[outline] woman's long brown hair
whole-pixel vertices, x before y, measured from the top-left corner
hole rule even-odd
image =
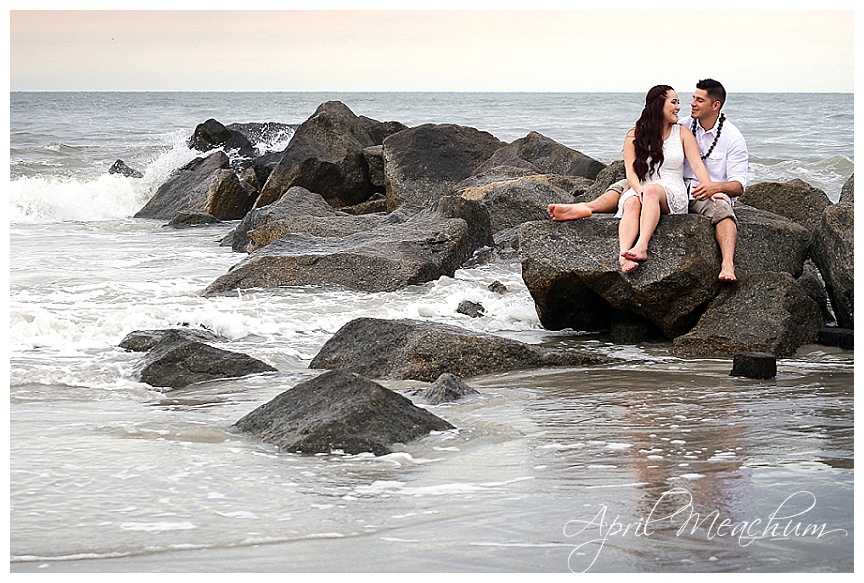
[[[633,165],[636,175],[640,182],[645,180],[648,175],[654,173],[655,169],[661,167],[664,161],[663,148],[663,139],[664,121],[663,110],[668,91],[673,90],[672,86],[664,85],[658,85],[651,88],[646,96],[645,103],[642,113],[635,126],[635,137],[634,141],[636,158]]]

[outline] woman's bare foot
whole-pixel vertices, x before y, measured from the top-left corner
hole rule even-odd
[[[621,256],[625,258],[635,262],[639,262],[646,261],[648,258],[647,250],[641,250],[634,247],[629,250],[621,252]]]
[[[638,268],[640,264],[638,262],[625,258],[622,253],[619,257],[619,262],[621,266],[621,271],[626,274],[631,272]]]
[[[584,203],[572,203],[570,204],[552,204],[548,205],[548,212],[551,218],[555,220],[574,220],[588,217],[592,215],[591,209]]]
[[[721,269],[718,279],[723,282],[733,282],[737,281],[735,273],[734,266],[729,266],[723,265]]]

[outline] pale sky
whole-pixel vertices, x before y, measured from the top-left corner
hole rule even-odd
[[[259,91],[603,91],[641,92],[658,83],[687,84],[699,78],[714,77],[736,92],[854,92],[854,14],[853,10],[724,10],[720,11],[558,10],[298,10],[211,11],[149,10],[31,10],[33,2],[9,11],[10,90]],[[811,4],[824,7],[852,5],[825,1]],[[523,1],[518,5],[542,7],[549,3]],[[482,4],[465,0],[459,6],[476,7]],[[257,3],[232,3],[255,8]],[[357,2],[356,6],[387,4]],[[281,7],[299,6],[283,1]]]

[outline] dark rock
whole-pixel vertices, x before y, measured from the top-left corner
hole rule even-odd
[[[418,395],[431,405],[437,405],[442,403],[453,402],[467,395],[480,395],[478,391],[469,386],[456,376],[450,373],[444,373],[437,378],[430,386],[424,389],[418,389],[410,391],[411,394]]]
[[[814,234],[811,251],[812,257],[821,272],[832,307],[839,326],[845,328],[854,328],[854,203],[841,202],[827,207]]]
[[[839,202],[843,202],[854,203],[854,172],[846,181],[841,189],[840,197],[839,198]]]
[[[537,170],[537,173],[578,176],[594,180],[600,171],[605,168],[605,164],[561,144],[537,132],[532,131],[526,136],[498,149],[476,171],[483,172],[495,166],[518,166],[525,161]]]
[[[591,185],[581,193],[571,192],[576,199],[572,202],[587,202],[593,200],[602,194],[607,190],[609,185],[626,178],[626,170],[623,160],[619,160],[611,163],[602,170]]]
[[[499,294],[503,294],[507,292],[507,287],[501,282],[496,280],[487,286],[489,290]]]
[[[461,196],[469,200],[480,200],[487,210],[490,218],[490,225],[493,233],[518,226],[525,222],[548,219],[548,205],[568,198],[567,192],[552,185],[545,175],[532,175],[509,180],[491,183],[481,187],[468,188],[461,191]]]
[[[823,211],[831,202],[824,191],[814,187],[798,179],[786,183],[766,182],[759,183],[748,186],[742,196],[737,199],[739,203],[778,214],[804,226],[811,232],[815,229],[819,222]]]
[[[819,305],[823,318],[824,323],[836,321],[830,309],[828,296],[823,279],[820,274],[818,268],[812,260],[808,259],[804,264],[804,268],[801,276],[797,278],[797,282],[807,294],[812,299]]]
[[[391,135],[409,128],[405,124],[395,121],[380,122],[376,120],[373,120],[364,116],[360,116],[361,121],[365,124],[370,137],[375,145],[382,145],[385,139]]]
[[[308,366],[312,369],[340,369],[379,379],[412,379],[432,382],[446,372],[465,378],[484,374],[550,366],[579,366],[608,363],[611,359],[596,354],[574,350],[556,350],[437,323],[412,320],[383,320],[371,318],[360,318],[348,322],[325,344]]]
[[[380,192],[385,192],[385,176],[383,152],[383,145],[375,145],[363,149],[362,152],[368,168],[370,183]]]
[[[403,204],[427,207],[441,197],[452,194],[455,186],[475,172],[476,168],[504,144],[492,135],[473,128],[449,124],[427,124],[397,132],[387,137],[383,143],[388,209],[392,211]]]
[[[172,173],[143,208],[135,214],[135,218],[145,218],[169,220],[178,213],[194,211],[205,212],[209,202],[208,193],[210,185],[218,171],[230,168],[229,159],[224,152],[218,150],[203,158],[197,158]]]
[[[278,122],[253,122],[249,123],[232,123],[226,126],[229,130],[237,131],[247,139],[250,144],[264,144],[275,145],[290,140],[299,124],[289,124]]]
[[[798,223],[779,215],[742,204],[736,204],[735,211],[738,221],[738,240],[736,245],[735,260],[736,275],[740,277],[752,274],[767,272],[785,272],[795,277],[802,275],[804,263],[808,255],[812,235],[807,229]]]
[[[108,170],[109,174],[120,174],[126,177],[135,178],[142,178],[143,175],[140,171],[130,168],[123,160],[117,159]]]
[[[485,308],[479,303],[464,300],[459,303],[456,312],[466,315],[473,318],[481,317],[485,315]]]
[[[820,332],[817,341],[821,345],[838,347],[847,350],[854,350],[854,330],[845,328],[830,327],[826,326]]]
[[[231,170],[216,170],[207,191],[207,204],[204,210],[220,220],[235,220],[242,219],[252,207],[255,201],[255,192],[246,189],[236,174]]]
[[[597,215],[578,221],[548,221],[524,223],[520,228],[522,276],[533,298],[542,325],[549,330],[571,329],[583,331],[609,330],[614,311],[621,310],[645,316],[670,339],[686,331],[695,323],[702,307],[716,295],[720,288],[718,277],[720,260],[710,220],[698,215],[671,215],[662,217],[651,242],[648,260],[630,274],[621,273],[619,264],[618,221],[611,215]]]
[[[336,285],[361,291],[392,291],[407,286],[432,281],[443,275],[452,276],[477,248],[478,229],[469,229],[469,224],[464,218],[448,218],[448,207],[422,211],[402,222],[392,223],[382,220],[375,229],[342,237],[316,237],[306,234],[288,234],[258,250],[210,285],[204,295],[218,295],[241,289],[304,285]],[[465,208],[463,215],[471,218],[470,201],[458,201]]]
[[[818,305],[812,300],[788,273],[762,273],[739,279],[736,284],[727,286],[709,306],[695,327],[687,333],[674,339],[672,348],[676,354],[688,356],[704,356],[709,355],[730,356],[742,352],[768,352],[780,358],[793,356],[799,347],[815,341],[823,324]]]
[[[298,452],[310,454],[340,451],[349,454],[371,453],[378,455],[389,454],[394,443],[405,443],[428,435],[433,431],[446,431],[454,428],[448,422],[413,404],[409,399],[359,375],[340,371],[329,371],[284,392],[240,419],[232,428],[252,435],[287,452]]]
[[[173,216],[169,222],[163,226],[180,229],[220,223],[219,219],[205,212],[182,212]]]
[[[174,334],[179,338],[202,342],[209,342],[218,341],[222,338],[207,330],[188,328],[171,328],[173,329],[151,330],[140,330],[131,332],[120,342],[119,347],[129,351],[140,352],[145,352],[151,349],[170,332]]]
[[[647,318],[626,312],[620,311],[613,315],[610,327],[610,339],[614,342],[620,344],[640,344],[650,340],[655,339],[658,335],[655,328]]]
[[[387,212],[386,196],[381,193],[375,193],[366,201],[358,204],[346,207],[339,207],[337,211],[353,215],[384,214]]]
[[[363,153],[364,148],[374,145],[364,125],[348,107],[337,101],[330,101],[320,105],[312,116],[297,128],[279,163],[272,171],[262,189],[256,207],[266,206],[276,200],[292,186],[301,186],[322,195],[332,207],[348,206],[362,202],[368,198],[373,191]]]
[[[247,137],[243,133],[229,128],[212,118],[197,126],[187,142],[189,148],[203,152],[208,152],[219,147],[235,162],[234,166],[238,168],[249,164],[256,153],[254,148]]]
[[[277,371],[273,367],[259,360],[244,354],[216,348],[169,329],[136,366],[141,381],[155,387],[174,389],[182,388],[194,383],[211,380],[239,377],[254,374]]]
[[[776,377],[777,370],[776,363],[776,357],[772,354],[760,352],[748,352],[734,355],[733,360],[733,367],[729,376],[741,376],[756,379],[770,379]]]

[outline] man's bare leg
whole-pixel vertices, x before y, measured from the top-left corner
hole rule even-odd
[[[716,237],[721,253],[721,270],[719,276],[720,281],[729,282],[733,282],[737,280],[735,273],[734,262],[734,255],[737,239],[737,226],[734,220],[726,218],[720,221],[716,226]]]
[[[618,203],[621,194],[615,190],[610,190],[606,191],[594,200],[584,203],[552,204],[548,205],[548,214],[555,220],[575,220],[591,216],[594,212],[607,213],[613,213],[617,211]]]

